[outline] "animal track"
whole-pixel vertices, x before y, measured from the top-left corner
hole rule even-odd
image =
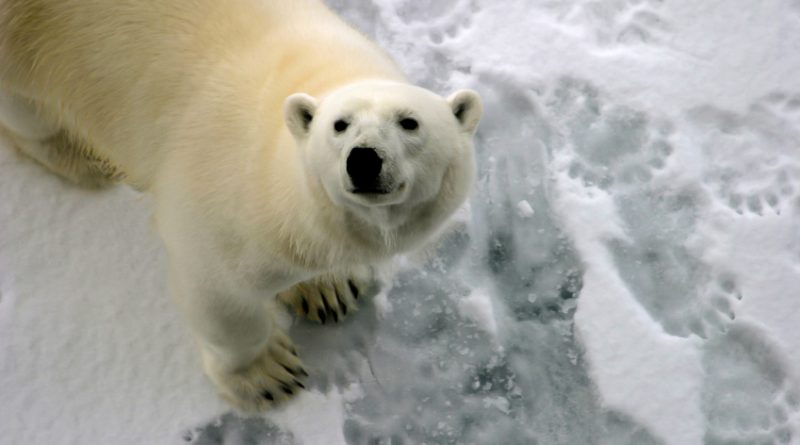
[[[730,323],[736,319],[736,307],[744,297],[731,276],[722,275],[708,282],[702,292],[703,309],[699,312],[700,316],[691,320],[688,326],[692,332],[702,338],[707,339],[714,335],[726,332]]]
[[[561,15],[562,20],[592,30],[599,45],[604,47],[620,45],[645,44],[661,43],[671,34],[671,25],[661,14],[661,2],[657,0],[624,0],[600,1],[592,0],[575,5],[566,13]]]
[[[702,149],[708,159],[705,179],[714,196],[738,214],[760,216],[768,212],[779,214],[784,211],[796,200],[800,174],[800,157],[796,149],[800,144],[800,94],[789,94],[777,92],[756,101],[745,114],[736,114],[708,106],[696,108],[690,112],[689,116],[699,128]]]
[[[683,337],[693,334],[704,339],[726,332],[728,326],[736,317],[736,307],[742,296],[736,287],[725,280],[709,279],[710,272],[708,267],[698,260],[684,247],[674,241],[659,240],[661,234],[655,233],[646,236],[632,235],[636,241],[632,244],[618,239],[609,242],[609,247],[620,274],[639,302],[662,326],[667,333]],[[666,213],[657,213],[654,218],[664,218]]]
[[[232,413],[226,413],[208,424],[197,428],[185,431],[182,436],[184,443],[194,445],[216,445],[230,443],[266,443],[274,445],[294,445],[298,443],[290,432],[284,431],[268,420],[261,417],[244,418]]]
[[[417,34],[427,35],[430,42],[437,45],[449,40],[456,38],[465,30],[472,26],[472,18],[479,7],[474,0],[448,0],[444,1],[425,0],[410,2],[399,2],[394,11],[406,27],[414,28]]]
[[[616,35],[616,41],[621,44],[658,43],[663,42],[671,31],[670,25],[656,12],[649,8],[653,5],[642,5],[640,4],[630,10],[625,14],[622,15]]]
[[[797,442],[797,416],[800,405],[800,396],[797,385],[787,372],[779,351],[756,328],[740,322],[732,323],[729,333],[710,340],[704,346],[705,352],[703,362],[706,376],[702,399],[702,408],[707,424],[705,443],[709,445],[789,444]]]
[[[714,278],[717,274],[713,268],[705,264],[685,242],[695,232],[696,220],[704,202],[703,196],[695,190],[672,185],[671,181],[658,181],[661,176],[667,177],[675,167],[671,161],[674,154],[672,124],[631,108],[606,104],[597,90],[587,83],[571,79],[562,79],[547,96],[546,107],[566,122],[560,129],[570,161],[567,173],[574,179],[579,179],[587,186],[606,190],[613,199],[627,238],[610,239],[607,245],[619,273],[637,300],[669,334],[686,337],[693,334],[705,339],[724,331],[735,315],[735,308],[741,297],[732,279]]]
[[[670,140],[672,129],[669,123],[654,121],[643,113],[624,106],[610,106],[600,103],[599,94],[591,85],[569,78],[563,78],[545,101],[547,106],[564,117],[567,125],[560,130],[569,140],[576,155],[573,159],[568,172],[573,179],[581,178],[585,185],[618,191],[634,189],[649,181],[656,172],[665,168],[674,150]]]
[[[457,12],[447,17],[448,20],[440,21],[438,29],[431,29],[429,32],[429,40],[433,43],[438,45],[449,40],[458,38],[461,34],[472,26],[471,19],[472,13],[462,11],[461,14]]]
[[[429,22],[445,19],[452,16],[465,9],[474,8],[474,2],[471,0],[417,0],[413,1],[404,1],[398,2],[394,9],[395,13],[406,23],[423,22]]]

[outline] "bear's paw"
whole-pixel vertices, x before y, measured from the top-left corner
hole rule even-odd
[[[240,410],[247,412],[264,411],[297,395],[305,386],[303,382],[308,376],[292,342],[284,333],[277,331],[272,334],[264,352],[246,367],[233,371],[227,371],[216,365],[215,361],[208,355],[204,356],[207,374],[216,385],[221,397]]]
[[[371,268],[364,267],[344,273],[329,273],[297,284],[278,295],[279,299],[289,306],[298,315],[323,324],[330,322],[339,323],[347,314],[357,310],[357,301],[365,295],[374,280],[374,274]]]

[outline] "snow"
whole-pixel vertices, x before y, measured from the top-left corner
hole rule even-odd
[[[723,444],[800,443],[800,143],[800,4],[795,0],[668,0],[370,0],[330,0],[332,6],[391,53],[415,82],[445,95],[463,86],[477,89],[484,99],[485,114],[477,138],[479,177],[472,198],[437,242],[420,254],[403,257],[377,297],[337,327],[294,322],[291,332],[312,376],[307,393],[280,410],[247,419],[230,412],[203,377],[188,331],[165,291],[165,255],[150,225],[150,199],[124,187],[98,193],[70,187],[0,143],[0,443],[238,444],[243,443],[316,444]]]
[[[491,294],[483,289],[473,289],[468,297],[462,297],[458,302],[458,309],[462,317],[472,320],[486,332],[492,335],[493,337],[497,335],[497,325],[495,320]]]
[[[517,211],[521,217],[526,218],[531,217],[535,213],[529,202],[525,200],[522,200],[517,203]]]

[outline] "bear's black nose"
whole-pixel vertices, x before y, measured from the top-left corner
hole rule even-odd
[[[373,148],[367,147],[355,147],[351,151],[347,159],[346,169],[349,176],[354,187],[353,193],[387,193],[382,189],[379,178],[382,168],[383,160]]]

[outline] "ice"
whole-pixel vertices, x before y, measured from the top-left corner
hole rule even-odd
[[[493,335],[497,335],[497,325],[495,320],[491,294],[482,289],[474,289],[469,296],[460,299],[458,308],[462,316],[465,318],[471,319],[486,332]]]
[[[517,203],[517,210],[520,217],[526,218],[531,217],[535,213],[533,209],[530,204],[526,200],[522,200]]]
[[[163,251],[149,225],[149,199],[123,187],[99,194],[70,187],[0,144],[0,248],[0,442],[35,444],[65,443],[326,444],[740,444],[800,444],[800,159],[800,5],[797,1],[690,0],[502,0],[332,0],[328,3],[392,54],[415,82],[445,95],[464,86],[480,91],[486,111],[477,136],[478,181],[469,203],[430,248],[399,259],[372,300],[338,327],[295,322],[290,331],[312,375],[307,393],[279,411],[247,418],[229,412],[204,380],[188,334],[166,293]]]

